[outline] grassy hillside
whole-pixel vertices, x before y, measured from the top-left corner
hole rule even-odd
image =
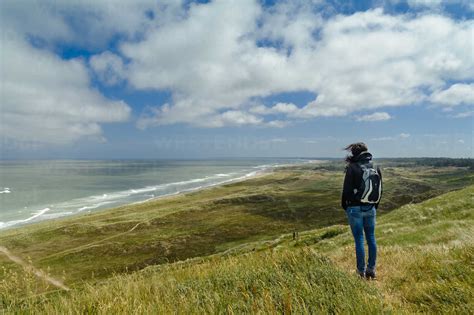
[[[334,226],[303,232],[298,240],[293,240],[290,235],[284,235],[275,240],[249,243],[226,253],[148,268],[129,275],[117,275],[100,283],[78,287],[70,292],[57,292],[25,298],[15,297],[15,289],[29,290],[32,282],[30,275],[23,278],[18,275],[4,274],[7,279],[1,282],[0,295],[7,310],[43,312],[48,313],[82,313],[86,312],[111,313],[128,313],[132,312],[159,313],[172,312],[185,313],[220,312],[236,313],[261,311],[265,312],[308,313],[319,311],[334,313],[427,312],[471,313],[474,308],[474,270],[472,264],[474,260],[474,210],[473,205],[474,186],[443,195],[415,205],[407,205],[379,218],[377,230],[379,245],[379,280],[369,282],[358,278],[353,271],[355,258],[351,237],[346,226]]]
[[[324,164],[313,164],[279,169],[273,173],[246,181],[217,187],[188,194],[170,197],[137,205],[133,205],[71,218],[41,223],[0,233],[0,244],[25,260],[30,259],[36,268],[49,269],[51,274],[65,277],[65,284],[70,285],[87,280],[96,281],[116,273],[120,273],[143,269],[147,266],[183,260],[188,258],[214,254],[248,242],[275,238],[281,234],[346,223],[345,213],[340,209],[339,200],[343,172],[342,163]],[[405,168],[391,166],[384,168],[385,193],[380,209],[382,214],[409,202],[418,202],[447,191],[461,188],[472,182],[474,172],[461,168],[448,167],[444,168],[420,167]],[[7,268],[16,268],[1,254],[0,261]]]
[[[62,313],[69,308],[78,312],[179,311],[184,312],[219,311],[240,312],[263,308],[268,311],[308,311],[320,309],[330,312],[353,312],[389,310],[463,310],[472,297],[466,288],[472,289],[472,269],[467,262],[472,261],[472,187],[417,204],[413,204],[450,190],[456,190],[472,183],[473,172],[465,168],[399,167],[395,164],[384,165],[385,195],[379,214],[378,236],[380,247],[380,280],[374,284],[361,281],[352,275],[355,258],[344,212],[339,209],[339,193],[343,174],[340,164],[331,163],[283,168],[261,177],[197,192],[71,218],[41,223],[0,233],[0,244],[28,265],[27,271],[0,253],[0,306],[9,311],[29,310]],[[34,275],[40,269],[73,289],[65,293]],[[301,231],[299,240],[293,241],[290,234],[296,230]]]

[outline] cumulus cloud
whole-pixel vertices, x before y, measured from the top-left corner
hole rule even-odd
[[[451,107],[464,104],[467,105],[474,105],[474,84],[454,84],[448,88],[444,90],[439,90],[433,93],[430,98],[431,102],[442,105]]]
[[[369,140],[373,141],[391,141],[395,140],[406,139],[411,137],[411,135],[407,133],[400,133],[400,134],[393,136],[388,136],[373,138]]]
[[[217,126],[224,122],[218,114],[228,109],[256,116],[283,114],[290,119],[305,119],[323,116],[343,116],[359,110],[395,106],[404,106],[437,100],[431,93],[454,81],[470,80],[474,71],[474,64],[471,53],[473,21],[455,21],[442,15],[428,14],[419,16],[405,15],[386,15],[379,9],[348,15],[338,15],[325,20],[314,10],[304,10],[307,5],[284,2],[264,11],[254,0],[239,1],[215,1],[209,4],[193,5],[184,17],[157,28],[150,29],[142,41],[124,43],[119,50],[130,62],[126,74],[129,84],[137,89],[171,90],[174,100],[165,111],[157,110],[155,120],[162,124],[185,123],[196,124],[213,117],[219,120],[209,126]],[[289,103],[271,106],[247,106],[251,100],[282,92],[309,91],[316,95],[316,99],[301,107]],[[250,119],[251,124],[258,120]]]
[[[129,82],[135,89],[173,90],[173,103],[167,111],[159,111],[160,115],[157,119],[163,124],[170,124],[179,122],[198,123],[212,116],[222,121],[217,114],[225,110],[240,109],[250,97],[272,93],[268,89],[273,76],[281,77],[285,72],[277,73],[279,64],[284,64],[284,57],[273,49],[259,48],[249,34],[255,31],[256,20],[262,10],[255,1],[218,1],[205,5],[194,5],[189,11],[187,18],[150,31],[145,40],[138,43],[126,43],[121,48],[121,52],[130,60],[128,75]],[[269,89],[277,91],[277,87]],[[248,122],[255,122],[251,118]],[[211,125],[221,124],[217,122]]]
[[[288,140],[284,138],[273,138],[269,140],[269,142],[278,143],[286,143]]]
[[[112,38],[119,38],[114,54],[102,51],[90,59],[89,65],[103,83],[109,85],[126,83],[128,88],[139,90],[169,91],[172,96],[168,104],[157,106],[142,115],[136,124],[140,128],[159,125],[182,123],[206,127],[237,126],[245,125],[281,127],[295,120],[347,115],[361,110],[372,111],[382,108],[433,102],[448,106],[468,103],[458,86],[473,80],[474,64],[472,56],[473,20],[455,20],[436,13],[389,15],[378,9],[347,15],[320,14],[326,6],[319,1],[281,1],[265,9],[257,0],[217,0],[203,4],[169,0],[110,1],[74,0],[60,3],[52,0],[29,4],[7,0],[2,2],[0,26],[8,31],[14,30],[33,38],[37,37],[47,42],[72,42],[98,50],[105,48]],[[271,106],[257,105],[263,99],[278,93],[307,91],[317,96],[306,104],[278,103]],[[424,6],[425,1],[412,1],[414,5]],[[278,119],[271,120],[271,115],[278,115]]]
[[[411,7],[417,9],[423,9],[437,11],[441,11],[444,6],[456,5],[466,11],[474,11],[474,6],[471,0],[466,0],[447,1],[439,0],[407,0],[406,3]],[[398,0],[392,0],[393,2],[398,3],[404,1]]]
[[[464,118],[473,117],[474,115],[474,111],[472,110],[470,111],[462,112],[455,114],[450,117],[454,118]]]
[[[299,109],[295,104],[289,103],[277,103],[271,107],[267,107],[263,105],[258,105],[253,107],[248,110],[252,113],[263,115],[280,114],[289,114],[296,113]]]
[[[430,7],[435,8],[439,7],[442,3],[442,0],[408,0],[407,2],[409,6],[416,7]]]
[[[228,126],[253,125],[260,125],[264,123],[263,119],[247,112],[236,110],[229,110],[227,111],[209,116],[204,116],[198,121],[193,122],[197,126],[213,128]],[[168,103],[166,105],[160,108],[153,108],[149,109],[149,113],[139,118],[137,122],[137,127],[140,129],[144,129],[150,126],[159,125],[163,124],[162,120],[159,119],[160,115],[167,114],[165,113],[171,109]]]
[[[96,55],[91,58],[89,62],[91,67],[101,81],[108,85],[114,85],[119,83],[124,80],[125,72],[125,67],[122,59],[118,56],[107,51],[99,55]]]
[[[257,125],[261,123],[262,119],[255,116],[242,111],[230,110],[218,115],[217,115],[206,121],[199,122],[202,126],[216,127],[220,127],[228,125]]]
[[[376,112],[371,114],[360,116],[357,117],[357,121],[383,121],[388,120],[392,118],[389,113],[383,112]]]
[[[123,0],[119,1],[111,0],[75,0],[61,1],[53,0],[31,1],[2,0],[0,4],[0,26],[4,32],[9,31],[40,39],[48,44],[52,44],[59,41],[90,49],[104,49],[113,37],[119,35],[129,39],[134,39],[139,36],[152,24],[162,24],[180,15],[183,1],[179,0]],[[158,15],[159,21],[154,20]]]
[[[0,135],[4,141],[16,141],[34,143],[62,144],[77,140],[83,137],[92,137],[102,141],[103,137],[100,123],[124,121],[128,118],[130,109],[124,102],[107,100],[97,91],[91,88],[87,69],[80,59],[64,60],[45,50],[34,48],[19,37],[2,37],[2,57],[0,61],[2,76],[1,103],[0,108],[1,116]]]
[[[270,127],[278,128],[282,128],[287,126],[291,124],[290,123],[289,121],[279,120],[273,120],[265,123],[265,126]]]
[[[472,76],[466,71],[473,68],[472,58],[467,56],[469,31],[473,24],[456,24],[446,18],[439,16],[425,16],[413,19],[402,16],[388,16],[377,10],[351,15],[342,16],[329,21],[323,29],[323,36],[320,49],[315,52],[315,58],[321,63],[319,68],[324,78],[317,88],[318,98],[308,106],[308,113],[311,114],[310,109],[317,108],[322,112],[324,107],[341,114],[348,113],[358,108],[377,108],[383,106],[401,106],[420,102],[427,98],[421,87],[426,86],[436,87],[447,77],[460,79]],[[460,42],[461,37],[468,42]],[[437,44],[437,39],[444,42]]]

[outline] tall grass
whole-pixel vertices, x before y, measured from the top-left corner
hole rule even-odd
[[[196,192],[69,218],[44,222],[6,231],[0,232],[0,244],[22,259],[31,258],[37,268],[50,268],[52,275],[66,274],[65,284],[69,286],[88,279],[93,282],[100,278],[104,279],[115,273],[123,273],[139,270],[151,265],[164,264],[189,258],[210,255],[253,241],[274,239],[284,233],[308,230],[346,223],[345,215],[339,204],[343,164],[336,164],[338,170],[326,170],[330,165],[322,164],[297,166],[279,169],[273,173],[242,182],[230,184]],[[467,172],[463,169],[414,167],[408,169],[391,167],[384,170],[384,182],[386,190],[379,214],[384,214],[409,202],[417,202],[449,190],[465,186],[466,182],[457,180],[471,177],[474,172]],[[0,254],[0,264],[6,260]]]
[[[474,192],[474,185],[462,190],[439,196],[416,205],[407,205],[380,218],[377,225],[378,251],[378,272],[379,280],[374,284],[384,295],[385,301],[396,309],[413,312],[470,314],[474,313]],[[317,243],[313,247],[329,256],[336,265],[349,272],[355,265],[355,256],[350,234],[346,233]]]
[[[175,264],[151,269],[125,276],[117,276],[102,284],[94,286],[88,285],[79,290],[46,296],[26,298],[10,302],[6,309],[22,312],[36,312],[52,314],[61,313],[97,313],[101,314],[160,313],[198,314],[207,313],[306,313],[379,313],[384,309],[382,297],[375,288],[355,276],[350,276],[334,267],[330,260],[305,247],[294,251],[275,252],[271,251],[247,253],[238,256],[218,257],[196,263]]]
[[[354,272],[355,258],[353,242],[347,225],[336,225],[302,232],[299,239],[293,240],[289,233],[272,240],[257,240],[251,243],[236,243],[234,249],[208,256],[148,267],[138,272],[116,274],[106,279],[100,278],[74,283],[70,292],[55,290],[37,278],[15,267],[0,268],[0,313],[90,314],[121,314],[146,313],[150,314],[255,313],[312,313],[350,313],[361,314],[398,313],[473,313],[474,290],[474,208],[473,203],[474,185],[416,204],[409,204],[377,219],[377,235],[379,247],[378,280],[368,282],[357,277]],[[231,227],[227,218],[218,217],[217,221],[226,229]],[[218,205],[234,203],[234,197],[228,197]],[[105,264],[108,256],[93,256]],[[45,230],[54,236],[57,230]],[[80,252],[76,257],[87,259]],[[258,204],[266,201],[259,197]],[[203,228],[206,223],[198,220]]]

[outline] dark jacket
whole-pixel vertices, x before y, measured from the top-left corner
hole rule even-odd
[[[352,158],[350,163],[346,166],[346,171],[341,199],[341,205],[345,210],[350,206],[369,205],[358,201],[354,200],[354,189],[359,189],[362,181],[362,171],[358,163],[370,163],[372,160],[372,155],[368,152],[363,152],[360,154]],[[382,181],[382,174],[379,168],[377,166],[377,170],[380,176],[380,180]],[[379,204],[378,203],[374,205],[377,209]]]

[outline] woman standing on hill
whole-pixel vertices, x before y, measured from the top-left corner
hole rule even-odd
[[[375,279],[375,273],[377,250],[375,235],[375,219],[382,192],[382,174],[378,167],[375,169],[372,163],[372,156],[369,152],[366,144],[361,142],[348,145],[343,149],[351,152],[346,158],[347,163],[341,201],[341,204],[346,212],[354,239],[356,253],[357,271],[360,276],[369,279]],[[368,249],[368,256],[367,268],[365,264],[364,235],[367,241]]]

